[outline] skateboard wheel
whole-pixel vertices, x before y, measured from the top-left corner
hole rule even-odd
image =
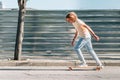
[[[69,67],[69,70],[72,70],[72,67]]]
[[[99,71],[101,68],[102,67],[98,67],[95,69]]]

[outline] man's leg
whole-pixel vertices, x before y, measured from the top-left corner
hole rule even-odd
[[[80,61],[82,61],[83,64],[86,64],[86,62],[83,55],[81,51],[81,48],[85,45],[86,41],[82,38],[81,37],[75,46],[74,49],[76,52]]]
[[[98,66],[102,66],[102,64],[94,50],[92,46],[91,39],[88,38],[87,40],[87,44],[84,46],[88,49],[87,50],[96,61],[96,63]]]

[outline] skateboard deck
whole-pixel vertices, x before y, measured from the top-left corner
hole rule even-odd
[[[75,66],[69,66],[68,69],[70,71],[81,71],[79,70],[84,71],[82,70],[89,71],[91,70],[100,71],[102,68],[98,66],[89,66],[85,67]]]

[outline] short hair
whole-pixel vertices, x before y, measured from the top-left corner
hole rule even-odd
[[[77,18],[77,14],[74,12],[70,12],[70,14],[72,14],[76,16]]]
[[[66,18],[70,18],[71,16],[70,17],[71,14],[70,13],[66,15]]]
[[[69,12],[66,16],[66,18],[71,18],[71,15],[75,15],[73,16],[77,17],[77,14],[74,12]]]

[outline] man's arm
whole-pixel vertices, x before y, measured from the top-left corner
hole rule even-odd
[[[88,25],[84,24],[83,26],[87,28],[94,38],[98,41],[99,41],[100,37],[99,39],[99,35],[98,37],[94,32]]]
[[[76,39],[78,36],[78,31],[76,30],[74,37],[71,43],[72,46],[74,46],[74,43]]]

